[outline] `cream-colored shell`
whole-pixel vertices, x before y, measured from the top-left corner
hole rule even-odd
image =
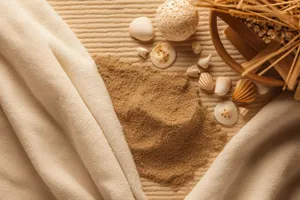
[[[189,38],[193,34],[194,34],[197,28],[199,20],[198,10],[187,0],[168,0],[158,7],[156,14],[156,18],[157,26],[159,30],[166,39],[172,41],[183,41]]]
[[[214,89],[215,94],[217,94],[219,96],[223,96],[227,94],[230,89],[231,85],[231,79],[228,77],[217,77],[215,85],[215,91]]]
[[[217,121],[222,124],[228,126],[230,126],[236,123],[238,119],[238,112],[237,108],[233,102],[231,101],[224,101],[217,104],[214,110],[214,116]]]
[[[268,93],[270,89],[269,86],[256,82],[253,83],[256,85],[258,93],[259,94],[263,95]]]
[[[232,99],[237,102],[246,103],[250,103],[254,101],[256,97],[256,89],[257,91],[255,84],[251,81],[247,79],[242,79],[238,81],[235,89],[232,96]]]
[[[138,47],[137,50],[138,55],[145,59],[147,59],[149,52],[148,50],[142,47]]]
[[[186,73],[188,77],[195,78],[199,77],[199,76],[202,71],[201,72],[197,65],[193,65],[187,69]]]
[[[172,46],[170,44],[166,43],[160,43],[153,48],[150,54],[151,62],[152,60],[153,65],[157,67],[157,68],[164,69],[172,65],[174,62],[176,58],[176,53]]]
[[[154,38],[154,29],[152,23],[150,19],[146,17],[140,17],[135,19],[130,23],[129,28],[129,32],[130,36],[139,40],[144,41],[148,41]]]
[[[244,107],[238,107],[239,112],[242,116],[246,116],[249,111],[249,109]]]
[[[208,68],[212,55],[211,52],[207,57],[201,58],[199,59],[198,64],[199,66],[205,69]]]
[[[209,73],[205,72],[203,73],[201,73],[199,79],[198,84],[199,82],[199,87],[204,90],[208,91],[212,91],[214,88],[214,82],[212,77]]]
[[[202,49],[200,42],[195,41],[197,42],[192,42],[191,46],[194,53],[197,54],[201,53]]]

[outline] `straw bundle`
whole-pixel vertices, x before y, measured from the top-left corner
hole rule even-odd
[[[271,23],[276,26],[285,27],[291,31],[296,33],[294,37],[288,42],[284,44],[276,51],[272,53],[263,56],[252,62],[252,65],[248,65],[243,74],[241,75],[246,75],[247,73],[255,71],[259,67],[264,63],[273,58],[276,58],[276,61],[271,64],[261,72],[258,74],[261,76],[279,62],[287,56],[290,55],[295,56],[287,78],[285,81],[288,83],[290,78],[294,76],[298,76],[300,69],[300,61],[299,57],[300,47],[300,0],[216,0],[218,1],[210,0],[194,0],[193,2],[195,6],[202,7],[208,7],[219,12],[227,13],[233,16],[248,20],[252,19],[256,21],[260,21],[266,23]],[[284,89],[287,87],[285,85]]]

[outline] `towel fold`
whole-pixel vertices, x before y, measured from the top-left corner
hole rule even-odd
[[[292,99],[292,95],[288,94],[284,94],[265,107],[232,138],[232,139],[215,161],[205,175],[191,192],[184,200],[284,200],[300,200],[300,169],[299,165],[300,161],[300,103]]]
[[[119,122],[114,111],[109,95],[92,59],[76,37],[68,27],[44,0],[5,0],[0,2],[0,151],[0,199],[25,200],[63,199],[68,200],[93,200],[106,199],[118,200],[147,199],[142,189],[138,174]]]

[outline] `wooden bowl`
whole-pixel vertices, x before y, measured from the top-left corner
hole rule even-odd
[[[231,68],[240,73],[244,73],[244,68],[231,57],[228,53],[224,47],[222,43],[218,32],[217,21],[217,17],[221,18],[224,21],[231,26],[231,27],[236,25],[230,23],[233,17],[227,14],[218,12],[212,9],[211,8],[210,15],[210,19],[209,23],[210,25],[210,31],[212,39],[213,45],[214,43],[215,48],[219,55]],[[245,77],[254,81],[256,81],[260,83],[265,84],[269,86],[284,86],[285,82],[281,79],[273,78],[275,77],[262,76],[252,73],[248,73]]]

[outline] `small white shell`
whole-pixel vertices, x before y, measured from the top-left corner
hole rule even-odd
[[[249,111],[249,109],[244,107],[238,107],[239,112],[242,116],[246,116],[246,115]]]
[[[138,47],[137,50],[138,55],[145,59],[148,57],[149,51],[146,49],[142,47]]]
[[[164,69],[172,65],[174,62],[176,58],[176,53],[172,46],[170,44],[166,43],[160,43],[153,48],[150,54],[151,62],[152,60],[153,65],[157,67],[157,68]]]
[[[208,91],[212,91],[214,88],[214,82],[212,77],[209,73],[205,72],[203,73],[201,73],[199,79],[198,84],[199,82],[199,87],[204,90]]]
[[[228,77],[218,77],[216,80],[215,88],[214,92],[219,96],[223,96],[227,94],[230,89],[231,85],[231,79]]]
[[[140,17],[135,19],[130,23],[129,28],[129,30],[130,36],[139,40],[144,41],[148,41],[154,38],[154,29],[150,19],[146,17]]]
[[[208,67],[212,56],[211,52],[207,57],[201,58],[199,59],[198,64],[199,66],[205,69]]]
[[[233,102],[231,101],[224,101],[217,104],[214,110],[214,116],[217,121],[222,124],[228,126],[230,126],[236,123],[238,119],[238,112],[237,108]]]
[[[202,48],[200,42],[192,42],[191,46],[193,51],[195,54],[199,54],[202,50]]]
[[[256,85],[258,93],[261,95],[263,95],[268,93],[270,88],[269,87],[269,86],[256,82],[253,83]]]
[[[199,77],[199,76],[201,72],[197,65],[193,65],[187,69],[186,73],[188,77],[196,78]]]

